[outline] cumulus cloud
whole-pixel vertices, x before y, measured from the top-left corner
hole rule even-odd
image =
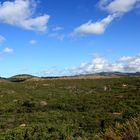
[[[112,22],[115,17],[115,15],[110,15],[100,21],[94,22],[90,21],[86,23],[81,25],[78,27],[74,29],[73,35],[80,34],[82,35],[87,34],[102,34],[106,31],[105,30],[110,23]]]
[[[76,67],[66,68],[61,70],[56,68],[47,69],[37,73],[36,74],[40,76],[68,76],[84,74],[94,74],[102,72],[116,72],[131,73],[140,72],[140,54],[133,56],[123,56],[118,59],[113,61],[113,62],[108,60],[104,57],[96,54],[96,56],[95,54],[90,62],[84,62],[80,64],[80,65]]]
[[[73,33],[71,34],[74,35],[78,35],[95,34],[103,34],[105,31],[108,25],[115,19],[120,16],[121,16],[135,8],[140,4],[140,0],[100,0],[99,3],[100,10],[101,9],[106,11],[110,14],[108,16],[103,19],[99,21],[95,22],[90,21],[81,25],[74,29]]]
[[[140,72],[140,54],[139,54],[135,56],[124,56],[117,60],[113,62],[109,62],[109,60],[105,59],[105,58],[98,55],[95,55],[92,60],[91,62],[87,63],[81,63],[81,65],[79,67],[71,68],[69,70],[71,73],[75,75],[76,74],[87,74],[103,72],[117,72],[115,71],[120,72]]]
[[[28,30],[39,31],[43,32],[44,31],[47,29],[47,24],[50,17],[50,16],[46,14],[39,16],[36,17],[34,16],[36,8],[36,4],[34,0],[15,0],[13,1],[6,1],[2,3],[1,1],[0,6],[0,22],[16,26],[24,28]]]
[[[6,47],[8,48],[4,48],[3,53],[12,53],[14,51],[12,50],[14,49],[10,48]]]
[[[0,35],[0,45],[4,43],[6,39],[4,39],[6,38]]]
[[[103,9],[108,11],[110,13],[124,14],[124,13],[128,12],[134,8],[135,8],[135,7],[138,3],[140,0],[100,0],[99,6]]]

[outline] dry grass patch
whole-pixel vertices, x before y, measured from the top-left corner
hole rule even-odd
[[[98,135],[97,138],[101,140],[140,140],[140,117],[136,117],[138,118],[133,118],[129,120],[122,124],[119,123],[115,123],[117,124],[113,127],[106,129],[106,131],[105,132]]]

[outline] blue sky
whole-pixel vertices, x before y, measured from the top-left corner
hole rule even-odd
[[[70,0],[72,1],[61,0],[0,0],[0,76],[8,77],[16,74],[27,73],[41,76],[64,75],[95,73],[105,71],[110,71],[133,72],[140,71],[140,27],[139,29],[140,21],[140,0],[124,0],[126,1],[118,0]]]

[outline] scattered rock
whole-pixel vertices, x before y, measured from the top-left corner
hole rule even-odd
[[[107,86],[104,86],[104,91],[107,91]]]
[[[49,84],[43,84],[43,86],[49,86]]]
[[[121,95],[115,97],[119,98],[123,98],[123,96]]]
[[[104,86],[104,91],[111,91],[111,88],[109,84],[108,86]]]
[[[67,89],[70,90],[76,90],[78,88],[75,86],[68,86]]]
[[[26,127],[26,124],[21,124],[20,127]]]
[[[127,87],[128,85],[127,84],[123,84],[122,87]]]
[[[122,115],[122,112],[114,112],[113,115]]]
[[[42,106],[47,106],[47,102],[45,101],[41,101],[40,104]]]
[[[19,101],[16,99],[13,100],[14,104],[15,103]]]

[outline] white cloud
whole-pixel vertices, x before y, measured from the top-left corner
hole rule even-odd
[[[110,13],[113,14],[111,13],[123,14],[130,11],[131,10],[137,5],[140,0],[100,0],[100,3],[99,4],[102,9],[106,10]]]
[[[36,4],[34,0],[17,0],[13,1],[6,1],[2,3],[0,3],[0,22],[16,26],[24,28],[30,30],[36,31],[40,31],[42,32],[46,30],[47,28],[47,24],[50,16],[46,14],[40,16],[34,17],[35,12],[36,8]]]
[[[12,48],[8,48],[8,47],[4,49],[3,52],[6,53],[12,53],[13,51],[13,49]]]
[[[6,39],[4,39],[6,38],[0,35],[0,45],[4,43]]]
[[[32,45],[35,45],[37,42],[37,40],[31,40],[28,42]]]
[[[100,21],[94,22],[90,21],[86,23],[81,25],[75,29],[73,30],[75,31],[71,34],[75,35],[80,34],[80,35],[91,34],[102,34],[106,31],[105,30],[110,23],[112,22],[115,17],[115,15],[110,15]]]
[[[123,15],[124,14],[130,11],[135,8],[136,8],[140,1],[140,0],[100,0],[99,3],[99,7],[103,10],[104,10],[108,11],[109,15],[103,19],[99,21],[95,22],[90,21],[79,26],[80,27],[75,28],[72,34],[73,35],[78,35],[95,34],[103,34],[105,31],[108,25],[116,18]]]
[[[73,75],[78,74],[87,74],[103,72],[117,72],[115,71],[122,72],[140,72],[140,54],[139,54],[135,56],[124,56],[120,58],[120,59],[113,62],[110,62],[106,59],[105,58],[98,55],[96,55],[94,56],[92,61],[88,63],[82,63],[79,67],[71,68],[69,70]]]
[[[129,73],[140,72],[140,54],[133,56],[123,56],[117,60],[112,61],[114,62],[108,60],[105,58],[101,56],[96,54],[97,55],[94,55],[92,60],[90,62],[86,62],[79,64],[81,65],[77,67],[73,67],[60,70],[55,67],[56,68],[47,69],[37,73],[36,74],[40,76],[64,76],[86,74],[94,74],[102,72],[120,72]]]

